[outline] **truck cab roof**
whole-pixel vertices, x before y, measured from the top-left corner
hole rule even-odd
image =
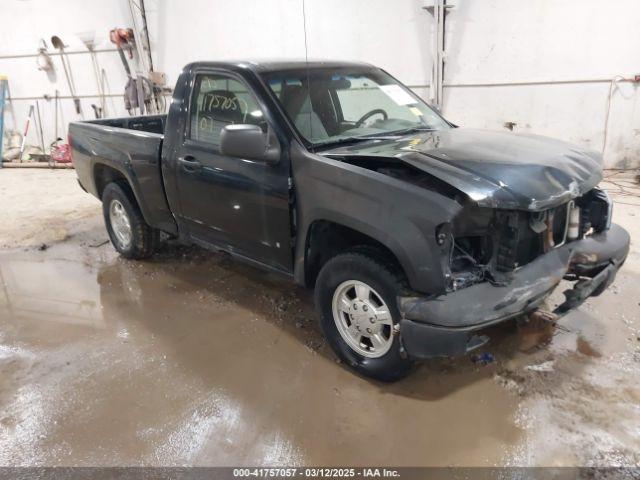
[[[293,59],[289,60],[276,59],[272,60],[239,60],[217,61],[201,61],[189,63],[185,66],[184,71],[189,71],[202,68],[220,68],[234,71],[245,70],[249,70],[258,73],[264,73],[289,70],[295,70],[303,68],[343,68],[353,67],[376,68],[372,65],[364,62],[343,61],[326,59],[316,59],[307,61],[304,59]]]

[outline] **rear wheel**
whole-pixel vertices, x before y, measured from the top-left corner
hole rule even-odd
[[[315,291],[315,299],[323,330],[329,344],[341,360],[363,375],[383,381],[395,381],[405,376],[410,371],[411,363],[403,354],[399,334],[399,324],[400,316],[396,299],[402,288],[402,277],[372,256],[356,252],[352,252],[339,255],[329,260],[322,268],[317,279]]]
[[[102,196],[103,208],[103,213],[107,230],[111,241],[115,248],[124,258],[139,259],[147,258],[152,255],[159,238],[159,232],[148,225],[145,221],[135,200],[130,192],[116,183],[110,183],[105,188]]]

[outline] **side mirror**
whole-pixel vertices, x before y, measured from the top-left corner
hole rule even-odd
[[[223,128],[220,135],[220,153],[228,156],[261,161],[272,163],[277,163],[280,159],[281,151],[279,143],[275,135],[270,129],[268,133],[264,133],[259,126],[250,124],[233,124]]]

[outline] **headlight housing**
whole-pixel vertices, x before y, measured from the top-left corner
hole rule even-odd
[[[607,192],[598,188],[594,188],[577,201],[581,209],[580,231],[582,236],[587,235],[593,230],[593,232],[600,232],[610,228],[612,220],[612,215],[613,203]]]

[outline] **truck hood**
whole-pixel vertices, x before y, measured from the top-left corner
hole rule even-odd
[[[465,194],[479,206],[498,208],[537,211],[557,206],[583,194],[597,185],[602,180],[602,159],[599,153],[587,150],[559,140],[533,135],[459,128],[445,130],[424,132],[386,140],[374,140],[321,152],[326,156],[332,157],[393,158],[406,163],[447,183]]]

